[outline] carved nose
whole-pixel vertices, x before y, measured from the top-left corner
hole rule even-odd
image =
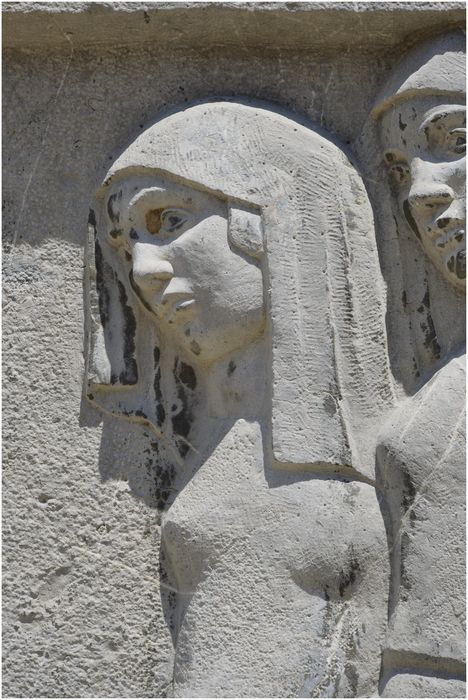
[[[428,207],[449,206],[453,201],[455,197],[453,190],[447,185],[431,183],[428,183],[424,185],[422,184],[417,187],[412,187],[408,197],[409,202],[412,207],[424,206]]]
[[[133,277],[136,284],[142,287],[149,287],[160,286],[161,282],[170,280],[174,275],[174,271],[171,263],[162,256],[158,248],[153,245],[143,244],[138,243],[134,246],[133,253]]]
[[[465,203],[463,199],[454,199],[448,208],[443,211],[437,219],[437,224],[438,228],[443,229],[456,226],[465,226],[466,216]]]
[[[438,228],[443,229],[444,229],[455,224],[460,224],[460,225],[464,224],[464,220],[463,218],[455,217],[447,217],[445,216],[437,219],[437,224]]]

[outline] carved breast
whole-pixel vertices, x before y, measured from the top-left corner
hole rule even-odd
[[[166,515],[163,526],[163,545],[179,594],[176,630],[180,694],[197,691],[209,694],[213,671],[206,659],[201,660],[204,634],[210,629],[221,648],[230,649],[228,663],[242,668],[241,679],[250,678],[250,692],[258,684],[256,693],[278,695],[305,692],[335,684],[343,689],[349,681],[344,671],[348,654],[359,647],[366,658],[368,670],[360,682],[365,687],[378,665],[378,659],[369,662],[367,645],[376,647],[375,632],[382,630],[386,613],[386,548],[384,530],[373,488],[367,484],[312,478],[305,481],[294,481],[294,475],[286,476],[282,485],[267,482],[263,462],[263,447],[259,425],[239,421],[234,428],[179,496]],[[265,663],[259,649],[281,630],[282,639],[302,639],[300,647],[305,655],[303,663],[314,672],[304,685],[299,664],[284,657]],[[243,648],[233,647],[233,630],[237,630]],[[188,651],[197,658],[196,664],[186,663]],[[241,694],[246,691],[237,680],[233,687]],[[334,658],[335,672],[329,671],[330,652]],[[224,689],[232,694],[233,686]]]
[[[375,525],[380,519],[373,488],[366,484],[329,479],[311,478],[302,481],[286,476],[282,485],[270,485],[264,473],[262,441],[259,426],[240,421],[180,494],[165,516],[163,523],[163,538],[165,550],[172,562],[181,590],[193,590],[206,573],[239,546],[250,552],[270,570],[286,571],[302,588],[313,590],[320,588],[325,596],[343,597],[348,586],[360,577],[360,558],[376,547],[382,530]]]

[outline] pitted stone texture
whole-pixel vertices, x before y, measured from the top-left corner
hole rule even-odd
[[[139,470],[136,455],[145,441],[140,428],[104,423],[102,447],[100,429],[78,427],[83,359],[83,253],[90,202],[109,165],[131,137],[139,133],[149,120],[169,106],[211,94],[250,94],[272,100],[310,116],[345,140],[354,137],[370,106],[377,81],[375,65],[384,70],[390,65],[386,59],[361,53],[331,57],[276,51],[230,52],[223,49],[167,53],[135,46],[132,51],[118,47],[81,51],[64,38],[61,50],[52,52],[31,51],[30,46],[7,53],[4,69],[5,103],[9,105],[4,117],[4,230],[6,249],[5,302],[14,297],[4,311],[5,390],[12,410],[5,411],[5,534],[6,573],[4,694],[16,695],[61,696],[66,692],[79,697],[162,694],[173,677],[167,661],[173,650],[162,613],[158,613],[157,576],[142,583],[139,569],[157,566],[158,538],[143,537],[146,519],[154,523],[153,505],[158,501],[157,485],[167,478],[151,464]],[[87,522],[110,522],[114,533],[124,514],[113,507],[114,480],[102,484],[99,475],[100,453],[104,472],[118,480],[121,460],[132,492],[125,508],[129,541],[121,553],[121,529],[115,540],[115,560],[128,550],[128,569],[115,567],[112,590],[105,594],[91,567],[86,545],[74,567],[88,567],[92,598],[96,601],[94,624],[102,638],[110,611],[132,641],[131,658],[125,667],[113,653],[103,666],[98,642],[88,642],[81,632],[89,620],[79,591],[66,602],[66,614],[74,628],[74,657],[64,655],[69,643],[57,631],[54,645],[49,645],[50,631],[41,620],[39,624],[18,623],[16,610],[26,606],[29,614],[31,596],[22,596],[28,584],[69,564],[69,556],[56,558],[51,542],[64,543],[66,553],[76,544],[75,515],[64,515],[82,501],[87,503]],[[49,480],[51,472],[57,480],[56,493],[65,504],[47,530],[38,525],[49,512],[47,502],[27,511],[24,494]],[[352,86],[366,72],[366,98],[355,96]],[[133,502],[135,493],[151,505],[149,511]],[[48,645],[48,662],[40,665],[38,653]],[[341,96],[354,107],[346,114],[340,107]],[[150,615],[155,621],[146,635],[142,632]],[[14,533],[24,528],[20,543]],[[151,470],[150,485],[145,475],[146,467]],[[132,566],[136,555],[143,564]],[[91,559],[94,570],[101,559]],[[85,473],[79,480],[77,466]],[[106,567],[102,576],[109,580]]]
[[[89,399],[102,413],[145,425],[154,434],[153,457],[169,476],[161,490],[166,509],[162,516],[161,579],[165,587],[165,615],[174,640],[174,696],[372,696],[377,690],[386,623],[388,570],[385,530],[372,481],[376,430],[393,399],[385,345],[384,298],[373,235],[372,214],[360,176],[339,145],[310,123],[302,122],[271,104],[226,99],[200,102],[156,120],[114,161],[96,195],[90,218],[89,275]]]
[[[466,686],[464,682],[459,680],[435,678],[431,676],[417,675],[408,673],[404,675],[395,676],[388,681],[382,694],[382,697],[395,698],[411,697],[418,698],[465,698]]]
[[[16,4],[11,14],[21,18],[17,25],[3,23],[7,47],[5,65],[4,167],[4,223],[6,247],[4,346],[6,408],[5,415],[4,557],[4,694],[16,696],[148,696],[169,694],[172,677],[172,646],[162,614],[156,567],[160,536],[154,509],[165,477],[151,459],[151,437],[140,427],[105,419],[101,432],[96,416],[86,416],[87,428],[77,425],[83,369],[82,314],[83,251],[90,200],[112,161],[157,113],[195,99],[221,95],[246,95],[271,100],[315,121],[345,143],[356,138],[380,87],[408,41],[442,31],[463,17],[463,3],[385,3],[386,23],[384,29],[381,16],[353,3],[342,16],[343,34],[323,30],[315,14],[304,24],[302,15],[282,5],[280,10],[291,18],[285,31],[284,13],[267,22],[263,13],[256,15],[250,5],[232,10],[244,19],[208,25],[205,6],[199,16],[194,48],[188,22],[175,48],[173,24],[156,21],[159,7],[120,3],[121,12],[109,5],[61,4],[59,13],[50,5]],[[117,14],[117,22],[106,35],[102,28]],[[322,51],[337,37],[334,50]],[[221,28],[228,42],[220,47]],[[79,20],[61,23],[67,14]],[[250,28],[244,41],[241,26]],[[330,6],[320,2],[320,13]]]
[[[151,509],[132,495],[127,481],[143,480],[145,496],[150,501],[149,476],[136,474],[128,434],[117,432],[105,458],[99,455],[100,429],[79,427],[82,365],[82,247],[48,239],[39,249],[24,244],[4,259],[4,390],[9,408],[4,427],[3,480],[4,545],[3,594],[4,695],[27,697],[100,696],[113,695],[135,697],[161,695],[171,678],[170,648],[161,619],[157,558],[160,531]],[[110,468],[121,480],[110,480]]]
[[[465,678],[465,355],[466,218],[465,187],[466,160],[465,38],[462,32],[442,35],[419,45],[402,58],[377,98],[371,117],[378,132],[373,175],[368,179],[374,200],[378,202],[377,227],[383,271],[389,283],[388,328],[391,367],[406,394],[380,432],[377,454],[377,483],[386,515],[392,567],[388,633],[383,658],[383,694],[410,697],[422,694],[448,696],[458,692]],[[368,165],[372,164],[372,135],[366,129],[361,140]],[[387,169],[387,179],[377,176],[383,167]]]

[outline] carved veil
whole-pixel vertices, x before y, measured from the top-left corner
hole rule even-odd
[[[262,265],[271,347],[272,444],[276,462],[287,466],[326,465],[350,465],[366,477],[373,478],[374,460],[368,436],[392,401],[385,332],[385,291],[379,268],[371,209],[361,178],[340,147],[310,127],[263,105],[218,100],[197,104],[162,118],[143,132],[115,161],[96,197],[96,220],[91,227],[98,243],[98,298],[91,301],[89,383],[99,406],[99,391],[129,389],[138,382],[139,355],[145,342],[142,311],[108,241],[100,213],[108,187],[129,174],[157,174],[210,193],[226,201],[229,206],[261,213],[265,251]]]

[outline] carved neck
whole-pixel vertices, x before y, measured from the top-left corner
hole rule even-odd
[[[238,418],[253,421],[261,421],[266,415],[269,403],[267,373],[267,346],[264,335],[244,348],[236,351],[207,366],[197,358],[162,338],[159,347],[155,352],[156,359],[155,376],[156,418],[168,441],[172,440],[182,458],[192,461],[194,453],[201,457],[210,449],[216,435],[222,436]]]
[[[452,285],[446,282],[438,272],[431,266],[428,273],[427,293],[425,299],[429,299],[431,317],[434,325],[434,333],[437,343],[439,364],[444,364],[453,354],[457,354],[463,347],[465,343],[466,321],[466,303],[465,296],[462,291],[454,289]],[[432,332],[429,328],[425,333]]]

